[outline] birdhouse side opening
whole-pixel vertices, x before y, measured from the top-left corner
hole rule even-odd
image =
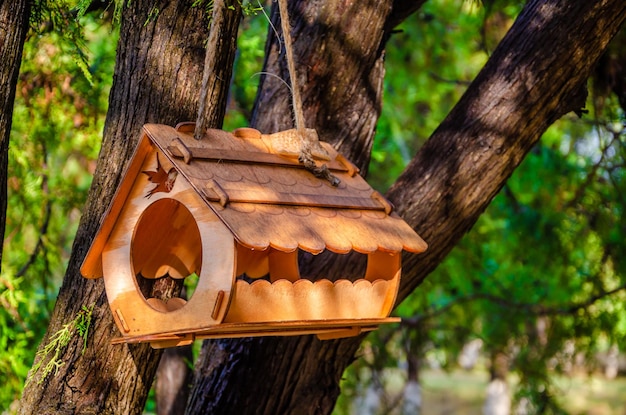
[[[345,279],[354,282],[364,277],[365,270],[367,266],[368,255],[355,251],[351,251],[345,254],[334,252],[326,248],[323,252],[314,254],[303,250],[299,250],[298,255],[298,261],[299,267],[302,271],[301,277],[312,281],[316,281],[324,278],[329,279],[329,275],[332,271],[328,268],[336,269],[339,268],[344,270],[341,276],[332,280]],[[350,267],[345,266],[349,261]]]
[[[271,248],[262,251],[246,248],[237,242],[237,269],[236,274],[238,280],[250,282],[261,279],[273,282],[283,279],[294,282],[300,278],[298,266],[298,257],[297,250],[292,252],[284,252]]]
[[[289,252],[285,252],[271,247],[264,250],[257,250],[246,248],[237,242],[237,279],[251,283],[258,280],[265,280],[273,283],[282,279],[294,282],[301,279],[306,279],[313,282],[322,279],[329,279],[326,274],[316,275],[309,273],[302,275],[299,268],[312,269],[318,272],[328,265],[332,266],[336,263],[349,261],[355,265],[344,275],[339,278],[355,282],[360,279],[365,279],[371,282],[378,280],[390,280],[396,277],[396,273],[400,268],[400,253],[377,251],[366,254],[355,251],[344,253],[338,253],[327,249],[318,254],[299,249]]]
[[[360,278],[352,280],[345,277],[333,282],[323,275],[318,278],[302,278],[299,269],[299,256],[304,255],[297,249],[287,253],[271,247],[261,251],[250,249],[237,242],[237,278],[235,284],[235,293],[224,322],[233,323],[283,321],[362,319],[383,318],[388,316],[394,304],[400,277],[400,253],[374,252],[367,254],[367,268]],[[328,255],[343,256],[347,254],[331,253],[324,251],[324,261],[328,260]]]
[[[186,304],[191,297],[201,271],[202,261],[202,246],[200,232],[192,214],[183,204],[174,199],[164,198],[151,203],[141,215],[135,228],[131,244],[131,252],[133,271],[139,289],[149,305],[156,310],[165,312],[177,310]]]

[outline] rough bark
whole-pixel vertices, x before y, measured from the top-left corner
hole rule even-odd
[[[384,71],[382,49],[386,19],[391,10],[392,1],[347,3],[337,0],[320,2],[290,1],[289,11],[296,66],[307,127],[316,129],[321,140],[330,142],[365,172],[368,166],[376,122],[380,113],[382,83]],[[267,134],[293,127],[290,91],[282,80],[290,80],[282,44],[276,38],[275,31],[269,29],[266,50],[265,71],[275,76],[262,76],[251,124]],[[271,14],[273,26],[280,29],[279,11],[274,7]]]
[[[201,92],[199,98],[199,108],[194,135],[196,139],[201,139],[207,128],[213,128],[221,126],[226,110],[226,102],[229,90],[236,50],[237,33],[241,18],[241,2],[234,0],[213,2],[213,11],[211,21],[211,28],[207,44],[213,46],[208,49],[205,57]]]
[[[80,275],[79,268],[135,146],[143,123],[156,122],[173,125],[179,122],[195,119],[208,31],[208,22],[201,8],[192,8],[190,2],[134,0],[128,3],[122,15],[121,33],[101,152],[92,186],[76,237],[68,267],[46,335],[39,350],[62,325],[72,320],[83,305],[95,304],[94,317],[85,352],[81,354],[82,342],[75,338],[59,357],[64,362],[57,375],[51,375],[42,383],[31,382],[24,390],[21,401],[20,414],[65,414],[126,414],[141,413],[161,354],[146,345],[111,345],[109,341],[120,335],[111,318],[102,280],[86,280]],[[159,10],[157,17],[148,17],[153,10]],[[223,61],[221,65],[228,67],[232,62]]]
[[[531,0],[467,92],[387,194],[399,212],[431,245],[426,254],[405,256],[402,285],[398,300],[406,298],[437,265],[474,223],[548,126],[564,114],[584,105],[582,89],[593,66],[626,17],[626,4],[621,0]],[[304,105],[307,121],[319,131],[322,138],[332,142],[360,165],[367,163],[373,127],[378,115],[382,44],[367,43],[371,33],[378,33],[380,41],[385,38],[380,31],[389,12],[389,3],[359,3],[355,10],[331,1],[321,5],[316,2],[297,2],[291,11],[296,59],[307,69],[302,76]],[[187,413],[290,413],[307,414],[330,413],[339,392],[338,382],[344,369],[354,358],[361,338],[321,342],[309,336],[294,338],[269,338],[213,341],[205,343]],[[268,133],[291,125],[287,91],[269,77],[263,80],[255,109],[254,124]],[[279,50],[270,39],[266,71],[286,77],[283,62],[275,60]],[[368,27],[360,29],[357,44],[350,40],[351,31],[361,21],[357,16],[370,8],[378,9],[369,16]],[[343,272],[353,265],[341,264]]]
[[[0,2],[0,240],[4,240],[6,220],[7,199],[8,157],[9,140],[12,122],[12,117],[18,76],[23,48],[28,28],[28,22],[31,4],[29,0],[17,0]],[[0,242],[0,271],[2,262],[3,244]]]

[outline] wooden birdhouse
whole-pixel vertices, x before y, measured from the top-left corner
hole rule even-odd
[[[426,244],[392,209],[389,203],[366,183],[352,164],[325,143],[313,155],[317,164],[325,163],[340,182],[336,187],[315,176],[299,163],[290,137],[294,130],[268,135],[249,128],[233,131],[209,130],[202,140],[193,139],[193,125],[185,124],[176,127],[148,124],[121,183],[81,268],[82,274],[89,279],[103,277],[111,310],[122,337],[116,342],[150,342],[155,348],[187,344],[198,338],[315,334],[323,339],[349,336],[377,328],[379,324],[398,320],[389,317],[399,287],[402,250],[418,253],[426,250]],[[356,251],[367,256],[367,269],[361,279],[329,281],[323,275],[308,279],[300,278],[298,256],[322,253],[326,250],[338,255]],[[186,299],[176,297],[164,300],[152,295],[156,283],[164,277],[189,283]]]

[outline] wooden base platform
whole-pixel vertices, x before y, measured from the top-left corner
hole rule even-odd
[[[395,323],[401,321],[396,316],[387,318],[363,319],[346,319],[311,321],[293,321],[258,323],[224,323],[211,327],[201,329],[191,332],[172,332],[138,336],[119,337],[113,340],[112,344],[133,343],[150,343],[153,348],[162,348],[180,346],[191,344],[195,340],[221,338],[232,338],[266,336],[286,336],[315,334],[322,340],[350,337],[377,329],[380,324]]]

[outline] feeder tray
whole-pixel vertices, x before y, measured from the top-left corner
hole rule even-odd
[[[188,344],[195,339],[210,338],[315,334],[322,339],[352,336],[375,329],[379,324],[400,320],[388,317],[394,304],[400,281],[402,251],[423,252],[428,245],[392,210],[392,206],[358,174],[358,169],[323,141],[313,155],[318,165],[325,164],[340,181],[338,187],[316,177],[297,161],[298,149],[293,143],[293,130],[267,135],[248,127],[234,131],[208,130],[202,140],[193,139],[193,124],[185,123],[175,127],[147,123],[129,166],[81,268],[85,278],[104,278],[107,297],[116,323],[123,336],[114,343],[148,342],[156,348]],[[320,276],[313,281],[301,278],[298,267],[298,252],[316,255],[326,250],[339,255],[355,251],[367,255],[367,268],[362,279],[331,281]],[[150,287],[163,277],[189,283],[191,294],[188,300],[176,296],[165,301],[150,296]]]

